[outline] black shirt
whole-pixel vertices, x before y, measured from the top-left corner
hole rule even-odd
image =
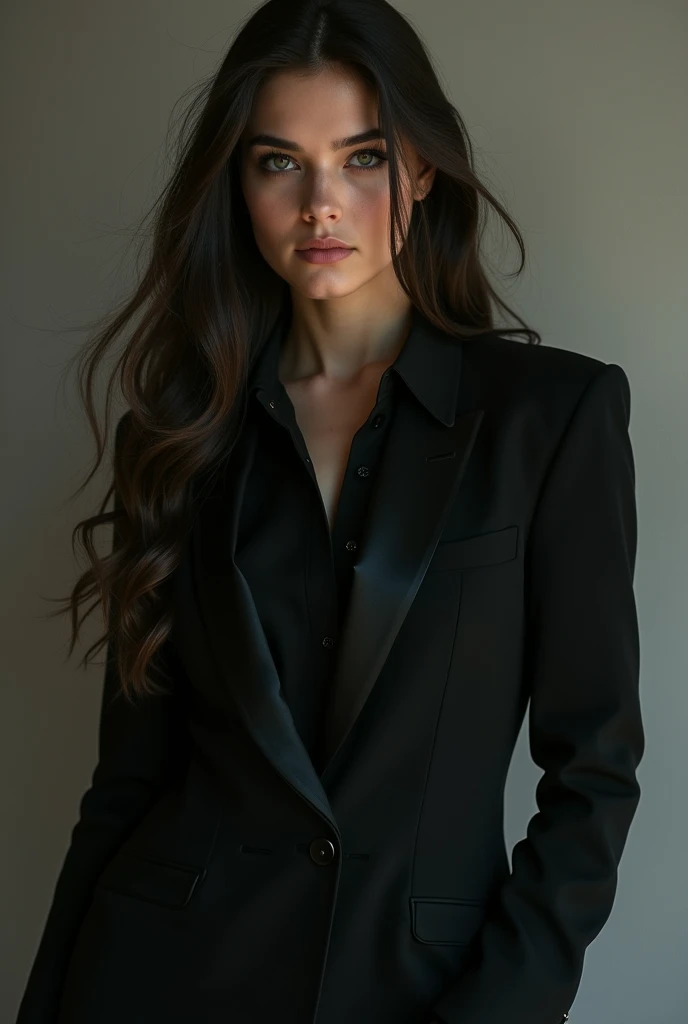
[[[258,431],[254,458],[248,474],[239,518],[235,562],[247,581],[280,678],[281,689],[299,733],[317,769],[319,760],[318,745],[328,689],[337,656],[340,629],[345,615],[363,527],[381,453],[392,426],[399,387],[406,387],[430,414],[442,419],[447,400],[437,365],[433,374],[433,348],[423,345],[423,331],[418,329],[420,313],[414,309],[411,330],[394,363],[382,374],[373,410],[353,438],[332,529],[329,525],[315,472],[288,393],[278,377],[278,357],[289,326],[288,319],[280,318],[257,355],[249,376],[246,417],[242,431]]]

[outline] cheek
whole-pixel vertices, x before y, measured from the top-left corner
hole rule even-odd
[[[288,208],[284,196],[279,195],[275,189],[264,189],[249,186],[244,189],[244,197],[255,234],[267,240],[273,239],[278,240],[284,233],[284,225],[289,221]]]
[[[389,224],[390,208],[389,193],[386,188],[361,191],[351,195],[346,213],[347,218],[355,226],[354,233],[361,241],[362,246],[370,253],[377,251],[384,253],[388,252]]]

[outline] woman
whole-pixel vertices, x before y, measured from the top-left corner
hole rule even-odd
[[[422,1024],[554,1024],[566,1020],[581,980],[585,950],[611,914],[620,859],[639,797],[636,770],[645,746],[638,697],[638,634],[633,589],[636,531],[629,381],[620,366],[538,342],[536,331],[495,327],[494,304],[511,313],[489,284],[479,257],[480,197],[501,216],[525,253],[517,227],[476,176],[463,121],[442,92],[420,40],[400,14],[383,0],[270,0],[246,22],[209,87],[159,208],[148,268],[132,298],[100,331],[84,365],[84,401],[95,425],[91,380],[110,344],[145,307],[117,368],[129,410],[118,422],[113,473],[114,509],[78,524],[92,563],[70,594],[71,610],[96,595],[109,626],[98,765],[81,807],[19,1013],[18,1024]],[[527,706],[533,759],[543,769],[535,814],[509,865],[503,835],[503,784]],[[99,559],[90,540],[95,526],[113,521],[113,552]]]

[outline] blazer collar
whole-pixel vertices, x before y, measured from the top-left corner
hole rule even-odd
[[[409,333],[391,368],[392,372],[401,379],[420,404],[440,423],[451,427],[454,422],[460,366],[457,356],[458,341],[437,330],[414,305]],[[290,315],[281,313],[253,358],[248,377],[248,393],[252,394],[261,388],[272,394],[283,387],[278,375],[278,364],[281,347],[289,329]]]

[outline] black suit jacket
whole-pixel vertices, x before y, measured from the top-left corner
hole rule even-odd
[[[233,459],[202,496],[175,580],[175,628],[164,652],[175,679],[171,694],[131,705],[111,700],[116,682],[110,659],[105,674],[99,762],[81,808],[17,1019],[20,1024],[425,1024],[435,1014],[447,1024],[559,1024],[570,1009],[581,980],[585,950],[608,919],[615,895],[618,865],[639,799],[636,769],[645,748],[639,701],[639,642],[633,586],[637,526],[628,380],[620,366],[550,346],[531,347],[503,336],[459,342],[426,325],[428,343],[443,347],[446,415],[441,424],[403,395],[375,485],[342,636],[327,719],[325,770],[316,772],[293,724],[246,582],[232,560],[246,459]],[[503,827],[503,794],[510,758],[527,709],[531,755],[544,773],[537,787],[537,811],[508,863]]]

